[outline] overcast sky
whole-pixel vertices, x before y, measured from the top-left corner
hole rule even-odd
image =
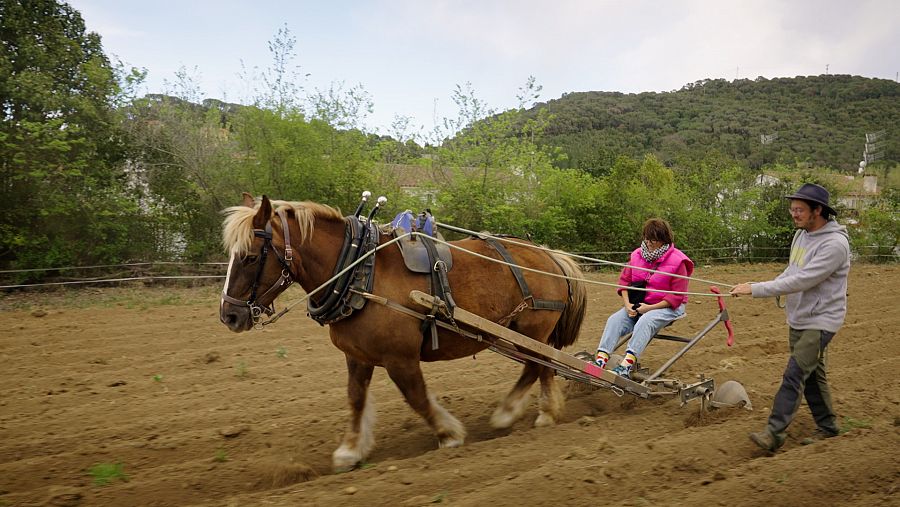
[[[162,92],[175,81],[175,73],[182,67],[195,77],[203,96],[247,103],[253,93],[239,77],[241,66],[267,68],[273,64],[267,44],[284,25],[297,38],[295,64],[306,77],[301,83],[307,91],[327,89],[331,83],[344,82],[346,88],[361,84],[374,101],[374,113],[367,118],[368,128],[386,133],[395,116],[412,117],[412,124],[430,130],[436,120],[457,115],[451,96],[456,85],[471,83],[477,97],[498,111],[516,106],[518,91],[532,75],[543,88],[541,101],[578,91],[672,91],[692,81],[709,78],[789,77],[829,73],[895,79],[900,68],[900,11],[895,0],[693,0],[689,1],[517,0],[442,1],[438,0],[307,1],[169,0],[70,0],[82,14],[89,30],[100,33],[106,53],[149,72],[144,92]]]

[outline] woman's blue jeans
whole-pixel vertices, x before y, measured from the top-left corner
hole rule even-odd
[[[598,349],[608,354],[612,353],[620,338],[631,331],[632,335],[627,344],[627,350],[631,351],[636,357],[640,355],[655,335],[663,328],[677,318],[685,314],[685,305],[683,304],[675,309],[667,308],[652,310],[642,315],[637,319],[628,316],[627,310],[623,307],[608,318],[603,333]]]

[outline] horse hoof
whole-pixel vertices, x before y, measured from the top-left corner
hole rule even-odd
[[[352,465],[341,465],[333,464],[333,473],[338,474],[349,472],[357,468],[357,464],[355,463]]]
[[[359,454],[344,446],[342,446],[335,450],[332,457],[333,470],[338,473],[353,470],[362,461],[362,457]]]
[[[511,427],[514,423],[516,419],[515,415],[510,412],[497,409],[492,415],[490,421],[491,426],[496,429],[505,429]]]
[[[464,440],[460,438],[445,438],[439,441],[439,448],[453,448],[463,446]]]
[[[542,427],[555,425],[556,421],[551,415],[544,413],[540,413],[536,419],[534,423],[534,427]]]

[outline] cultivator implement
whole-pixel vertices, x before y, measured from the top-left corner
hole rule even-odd
[[[736,405],[745,400],[746,395],[735,398],[733,389],[729,390],[728,399],[716,399],[714,379],[699,375],[699,381],[688,383],[662,376],[669,368],[720,323],[725,325],[728,335],[728,345],[733,344],[733,330],[722,297],[717,298],[720,311],[700,332],[690,338],[659,334],[653,338],[681,342],[686,344],[654,372],[640,367],[632,374],[632,379],[619,376],[596,365],[593,360],[593,354],[582,352],[572,355],[507,328],[457,306],[450,311],[442,299],[419,291],[411,291],[410,300],[425,309],[427,313],[445,315],[453,323],[442,327],[454,329],[469,338],[490,343],[490,350],[520,362],[530,361],[552,368],[561,377],[597,388],[610,390],[619,396],[627,394],[642,398],[665,396],[679,397],[682,405],[691,400],[699,398],[704,409],[711,400],[715,406]],[[477,332],[465,331],[460,328],[460,323]],[[629,339],[627,335],[620,339],[619,346]],[[712,287],[714,293],[719,294],[718,288]]]

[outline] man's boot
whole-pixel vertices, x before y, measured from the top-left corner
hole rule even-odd
[[[749,437],[756,445],[765,450],[770,452],[774,452],[783,445],[783,439],[780,439],[774,435],[767,429],[759,432],[750,433]]]
[[[814,433],[810,436],[805,438],[801,441],[801,445],[809,445],[828,438],[832,438],[838,436],[839,432],[834,432],[817,428]]]

